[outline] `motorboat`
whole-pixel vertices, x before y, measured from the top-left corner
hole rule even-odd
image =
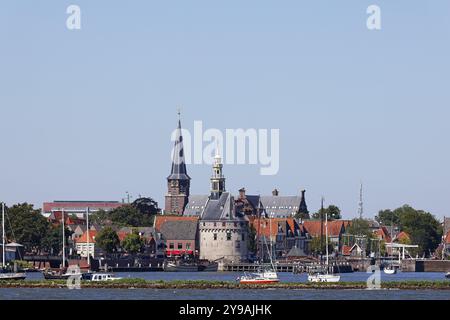
[[[94,282],[105,282],[121,280],[124,278],[117,277],[113,274],[107,273],[89,273],[87,274],[83,274],[83,280]]]
[[[389,266],[385,267],[383,271],[384,271],[385,274],[389,275],[393,275],[397,274],[397,269],[393,266]]]
[[[450,279],[450,272],[449,272],[444,276],[448,279]]]
[[[336,283],[340,282],[341,276],[327,273],[325,272],[319,272],[312,274],[308,275],[308,281],[312,283]]]

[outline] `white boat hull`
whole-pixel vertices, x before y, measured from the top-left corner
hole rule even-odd
[[[388,275],[394,275],[398,272],[397,271],[394,267],[394,269],[384,269],[384,273]]]
[[[309,275],[308,277],[308,281],[314,283],[336,283],[340,282],[341,277],[337,275],[327,274],[320,274],[316,275]]]
[[[15,280],[25,280],[26,278],[26,274],[22,273],[0,273],[0,281]]]

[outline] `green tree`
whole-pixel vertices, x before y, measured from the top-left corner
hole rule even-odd
[[[59,255],[62,251],[63,240],[62,242],[63,235],[61,225],[54,226],[50,225],[48,231],[41,241],[41,249],[53,255]],[[71,236],[74,233],[65,227],[65,243],[67,248],[68,240]]]
[[[376,221],[382,225],[387,226],[389,226],[394,225],[394,226],[398,225],[400,221],[400,216],[399,218],[398,212],[392,212],[394,211],[387,209],[389,210],[381,210],[375,218]]]
[[[327,237],[323,236],[323,241],[321,241],[321,237],[319,236],[312,238],[310,246],[311,251],[314,255],[318,255],[322,254],[325,255],[326,251],[326,238]],[[328,248],[330,255],[334,250],[334,248],[330,241],[329,243]]]
[[[159,207],[157,202],[151,198],[144,197],[136,200],[132,203],[132,206],[138,210],[142,215],[154,216],[158,214],[160,211]]]
[[[115,226],[139,227],[151,227],[153,224],[153,217],[149,215],[140,213],[137,208],[132,205],[124,205],[109,212],[109,218]]]
[[[96,244],[103,250],[108,254],[110,254],[116,252],[120,244],[120,241],[118,236],[116,232],[110,227],[106,227],[97,234],[96,240]]]
[[[364,236],[370,239],[374,238],[374,235],[370,227],[370,222],[368,221],[369,220],[356,218],[355,220],[354,218],[348,227],[347,226],[346,233],[355,236]]]
[[[328,220],[332,221],[333,220],[338,220],[342,218],[341,213],[341,211],[338,206],[332,205],[331,204],[328,208],[324,208],[323,211],[323,216],[325,219],[325,214],[327,214],[328,218]],[[321,211],[322,209],[319,210],[319,211],[313,214],[313,219],[318,220],[322,219],[321,218]]]
[[[419,250],[410,250],[411,252],[415,252],[420,255],[430,256],[437,248],[441,242],[443,231],[440,223],[431,213],[421,210],[417,210],[408,205],[405,205],[392,211],[390,210],[384,210],[380,211],[376,219],[381,223],[388,226],[393,222],[402,231],[406,232],[410,237],[410,243],[419,246]]]
[[[144,242],[143,240],[138,233],[134,231],[134,232],[126,236],[124,240],[122,242],[122,248],[127,252],[131,254],[135,254],[141,252],[144,246]]]
[[[8,240],[13,240],[23,245],[26,252],[40,253],[43,248],[42,244],[44,237],[45,239],[50,231],[51,233],[51,225],[47,219],[42,215],[40,210],[35,210],[31,204],[24,203],[22,204],[18,204],[6,209],[7,214],[5,223],[7,227],[6,230],[6,236]]]

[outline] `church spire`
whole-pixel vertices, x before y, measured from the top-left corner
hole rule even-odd
[[[173,156],[171,172],[167,179],[168,181],[168,192],[165,198],[165,209],[166,213],[171,214],[183,215],[185,207],[188,204],[190,192],[190,181],[191,179],[187,173],[184,151],[182,129],[180,115],[180,111],[178,111],[178,126],[176,132],[176,138],[173,152]]]
[[[172,164],[171,175],[167,178],[170,180],[189,180],[191,179],[187,173],[184,152],[183,137],[182,133],[181,120],[180,111],[178,111],[178,124],[175,143],[173,151],[173,159]]]

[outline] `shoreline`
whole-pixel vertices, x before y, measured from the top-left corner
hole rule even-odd
[[[232,282],[210,281],[150,281],[139,279],[127,279],[110,282],[81,282],[81,289],[146,289],[169,290],[185,289],[189,290],[219,290],[221,289],[230,290],[278,289],[305,290],[369,290],[365,282],[321,283],[284,283],[265,285],[243,285]],[[402,281],[400,282],[387,282],[381,283],[381,289],[388,290],[450,290],[450,281]],[[49,281],[39,280],[37,281],[0,281],[0,288],[10,288],[17,289],[21,288],[32,289],[58,289],[67,288],[67,281]]]

